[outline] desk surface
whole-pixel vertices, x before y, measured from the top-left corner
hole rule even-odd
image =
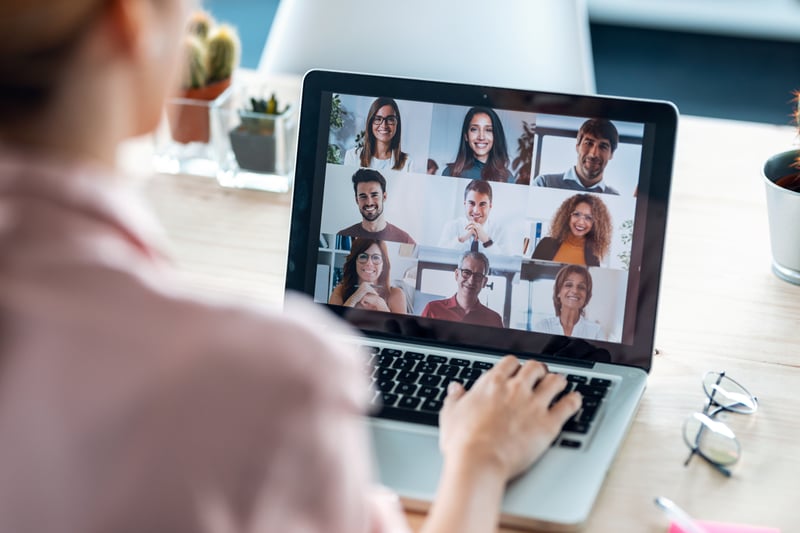
[[[796,530],[800,517],[791,503],[800,470],[800,313],[800,288],[778,280],[771,272],[764,188],[759,175],[765,157],[789,147],[795,138],[790,128],[683,116],[680,126],[656,339],[657,352],[641,407],[596,503],[585,530],[592,532],[618,531],[665,532],[668,523],[652,503],[655,496],[667,496],[700,519],[778,526],[785,532]],[[220,189],[212,179],[158,174],[140,182],[167,231],[177,265],[196,288],[277,305],[282,297],[290,202],[287,195]],[[724,478],[699,459],[683,468],[687,450],[682,438],[682,424],[687,415],[704,405],[701,377],[706,370],[725,370],[760,398],[760,411],[754,415],[723,416],[740,438],[744,454],[731,479]],[[413,527],[419,528],[423,515],[408,513]]]

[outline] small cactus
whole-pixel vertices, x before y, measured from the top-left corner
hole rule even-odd
[[[208,12],[203,10],[198,10],[193,13],[189,19],[187,31],[190,35],[194,35],[203,41],[207,39],[210,32],[213,27],[216,26],[216,22],[212,15]]]
[[[239,39],[235,29],[231,25],[224,24],[215,29],[209,35],[207,43],[208,57],[208,74],[207,79],[209,83],[217,82],[230,77],[238,62],[238,56],[240,45]]]
[[[184,52],[186,62],[184,66],[183,77],[183,86],[186,88],[199,88],[205,86],[208,77],[207,62],[207,51],[202,41],[197,36],[187,35],[184,41]]]
[[[237,66],[239,59],[240,41],[236,30],[231,25],[223,24],[218,26],[214,18],[207,11],[196,11],[191,17],[187,27],[187,34],[184,45],[185,61],[183,76],[183,89],[197,89],[213,83],[229,79]]]

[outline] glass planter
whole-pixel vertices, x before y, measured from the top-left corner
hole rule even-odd
[[[231,105],[230,93],[234,90],[227,81],[193,92],[183,97],[170,98],[165,105],[164,116],[155,136],[154,166],[157,171],[165,173],[198,175],[216,178],[218,171],[218,162],[221,157],[216,151],[221,148],[216,138],[225,134],[214,119],[216,109]]]
[[[279,103],[280,112],[276,114],[261,113],[250,111],[250,98],[270,98],[266,85],[250,83],[238,87],[228,95],[228,101],[212,110],[220,135],[215,137],[217,161],[217,179],[223,187],[247,188],[287,193],[291,185],[294,164],[296,120],[294,106]]]

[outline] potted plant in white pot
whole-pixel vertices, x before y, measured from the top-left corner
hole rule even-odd
[[[766,189],[770,237],[772,252],[772,270],[780,278],[795,284],[800,284],[800,148],[796,147],[773,155],[767,160],[763,169],[763,176]],[[794,115],[795,123],[800,129],[800,90],[795,93],[795,108]]]

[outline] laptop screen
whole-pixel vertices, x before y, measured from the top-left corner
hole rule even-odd
[[[676,123],[675,108],[668,103],[532,92],[317,71],[306,75],[303,90],[286,288],[303,291],[367,333],[501,352],[628,364],[650,369]]]

